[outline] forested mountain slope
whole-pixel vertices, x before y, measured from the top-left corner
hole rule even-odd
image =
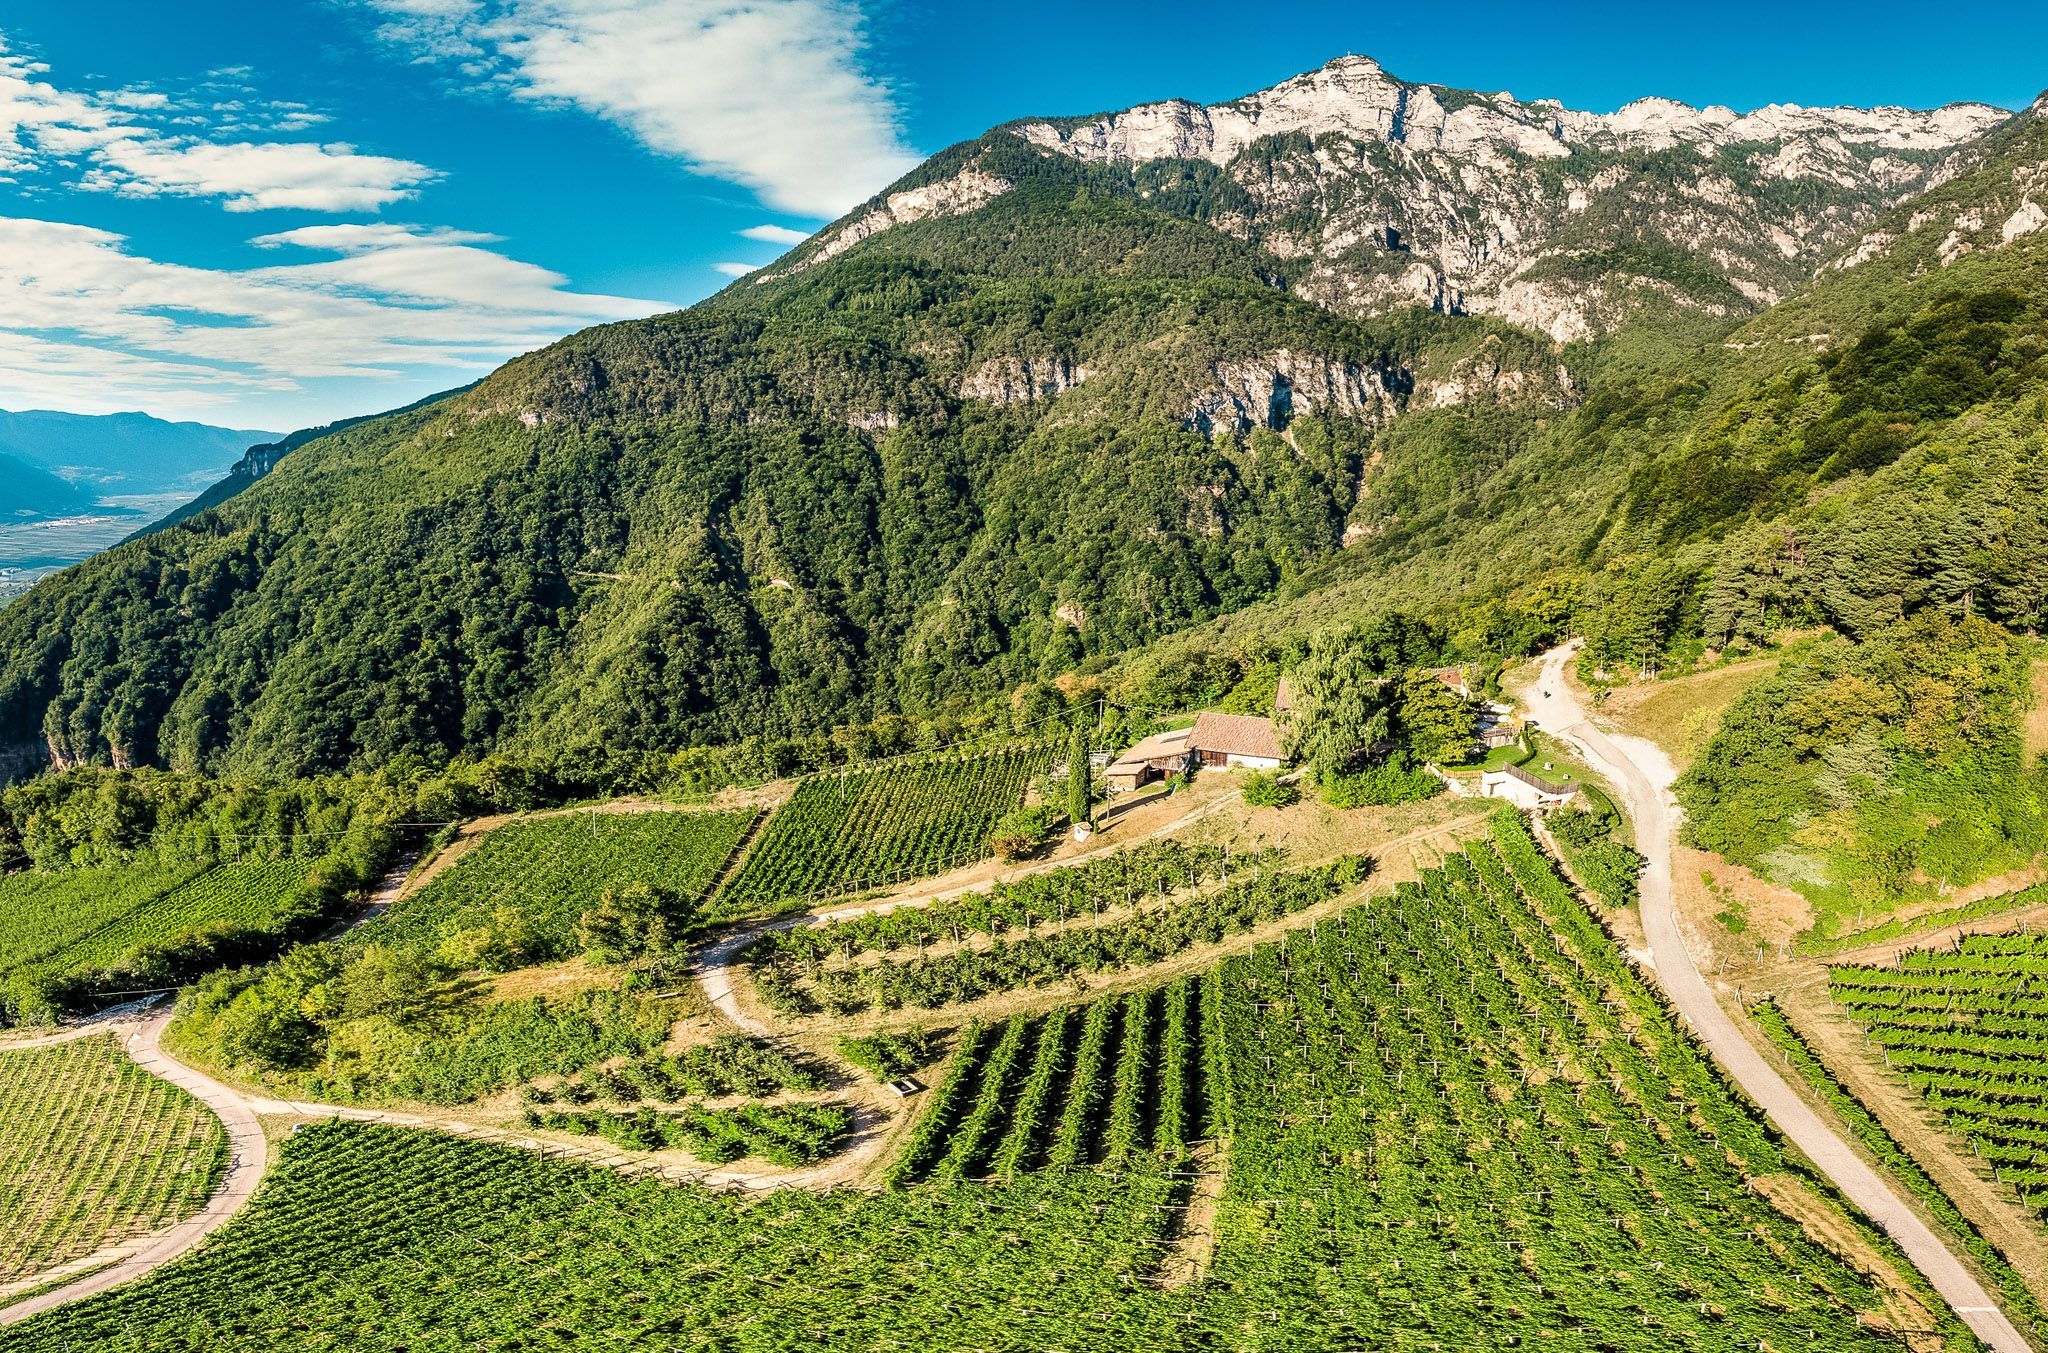
[[[1660,132],[1435,90],[1443,134],[1416,150],[1418,87],[1400,86],[1393,139],[1363,137],[1385,77],[1342,63],[1303,80],[1351,90],[1341,126],[1242,114],[1255,136],[1230,154],[1175,143],[1172,155],[1092,154],[1081,124],[1019,124],[945,152],[772,269],[687,312],[587,331],[510,364],[469,391],[313,440],[219,505],[50,581],[0,616],[0,744],[57,758],[288,773],[501,746],[656,749],[821,728],[890,709],[927,714],[1115,656],[1265,599],[1329,591],[1284,615],[1327,619],[1346,606],[1445,603],[1543,588],[1518,618],[1481,617],[1474,643],[1530,638],[1579,610],[1644,625],[1652,648],[1692,625],[1711,546],[1758,498],[1713,494],[1735,462],[1702,463],[1702,432],[1762,384],[1830,391],[1858,326],[1817,343],[1764,342],[1776,310],[1729,330],[1840,245],[1853,260],[1788,307],[1875,287],[1901,315],[1936,305],[1951,282],[2033,266],[2039,236],[1991,237],[1950,267],[1909,275],[1898,259],[1915,232],[1881,225],[1890,201],[1956,173],[1935,197],[1962,204],[2005,189],[2039,137],[2031,119],[1966,142],[1993,114],[1767,110],[1745,127],[1713,111],[1639,110]],[[1378,212],[1381,253],[1402,254],[1424,200],[1526,249],[1515,277],[1591,275],[1601,338],[1561,346],[1551,334],[1465,313],[1472,295],[1370,290],[1387,259],[1283,238],[1288,229],[1335,241]],[[1709,186],[1729,203],[1728,232],[1783,229],[1796,240],[1771,266],[1732,259],[1690,209],[1631,217],[1649,176],[1693,194],[1708,160],[1749,166]],[[1813,486],[1869,473],[1890,457],[1801,447],[1787,467],[1765,460],[1770,510],[1798,514]],[[1260,175],[1295,155],[1335,156],[1346,143],[1343,203],[1261,197]],[[2032,311],[1968,299],[2021,342]],[[1890,408],[1890,364],[1859,398]],[[1520,197],[1480,170],[1536,185]],[[1748,282],[1687,290],[1711,272]],[[1553,299],[1593,292],[1545,282]]]
[[[1334,555],[1293,583],[1296,599],[1255,607],[1185,636],[1178,646],[1235,647],[1393,605],[1464,598],[1455,621],[1471,645],[1522,645],[1573,613],[1600,661],[1653,664],[1678,647],[1760,641],[1768,630],[1825,624],[1859,636],[1926,606],[1987,616],[2022,632],[2040,628],[2048,567],[2048,518],[2041,489],[2048,376],[2048,210],[2048,124],[2039,105],[1958,156],[1944,185],[1879,217],[1801,293],[1668,360],[1644,360],[1629,338],[1566,351],[1587,372],[1584,398],[1562,419],[1525,409],[1477,421],[1464,410],[1411,413],[1382,433],[1391,469],[1364,496],[1353,525],[1371,530],[1376,548]]]

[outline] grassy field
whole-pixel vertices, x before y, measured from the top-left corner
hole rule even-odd
[[[199,1210],[227,1166],[227,1136],[219,1121],[197,1099],[135,1067],[110,1034],[37,1049],[0,1051],[0,1282],[11,1281],[92,1253],[106,1245],[163,1228]]]

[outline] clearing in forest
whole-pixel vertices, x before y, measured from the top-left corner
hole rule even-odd
[[[0,1051],[0,1282],[7,1282],[98,1251],[107,1245],[165,1228],[200,1210],[227,1168],[228,1136],[215,1115],[192,1096],[138,1068],[123,1052],[114,1034],[36,1048]]]

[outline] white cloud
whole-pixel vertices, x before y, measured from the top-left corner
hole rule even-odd
[[[413,161],[362,153],[346,143],[223,141],[170,128],[195,126],[220,131],[218,114],[247,112],[241,100],[214,104],[205,110],[180,106],[159,91],[120,90],[91,95],[63,89],[45,79],[48,67],[8,51],[0,38],[0,171],[19,174],[36,171],[76,173],[75,187],[132,196],[218,197],[229,210],[298,209],[370,211],[410,197],[436,173]],[[297,130],[313,124],[320,115],[285,107],[278,118],[280,129]]]
[[[809,238],[807,232],[773,224],[763,224],[744,229],[738,232],[743,237],[757,241],[792,246],[802,243]]]
[[[573,106],[615,123],[656,152],[679,158],[701,172],[751,187],[772,207],[822,219],[839,215],[912,167],[917,158],[903,142],[892,92],[863,70],[866,39],[863,17],[850,0],[359,0],[392,20],[378,31],[385,40],[409,46],[424,60],[456,61],[470,80],[494,80],[519,98]]]
[[[745,276],[758,270],[763,265],[729,262],[716,262],[711,265],[714,270],[726,276],[735,278]]]
[[[291,254],[316,251],[333,257],[238,270],[195,268],[141,257],[118,234],[35,218],[0,219],[0,407],[22,403],[89,410],[148,402],[154,410],[189,415],[231,407],[257,392],[303,391],[306,382],[351,377],[386,381],[425,374],[450,385],[593,322],[640,317],[670,308],[658,302],[569,291],[560,275],[485,248],[493,238],[471,232],[387,224],[314,226],[257,238],[256,244]]]
[[[130,196],[219,197],[230,212],[286,208],[325,211],[372,211],[414,195],[417,187],[433,177],[432,171],[406,160],[357,153],[353,147],[342,143],[190,143],[174,146],[153,138],[123,138],[108,141],[98,150],[97,163],[80,181],[80,187],[106,189]]]

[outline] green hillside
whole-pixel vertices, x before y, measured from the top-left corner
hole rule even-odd
[[[2037,623],[2043,531],[2035,482],[2048,319],[2035,297],[2043,235],[2002,236],[2019,169],[2041,158],[2042,122],[2026,116],[1955,154],[1958,177],[1888,220],[1802,294],[1748,318],[1645,302],[1606,336],[1564,345],[1500,321],[1406,309],[1355,319],[1308,298],[1322,285],[1299,266],[1228,233],[1236,190],[1205,161],[1087,165],[998,132],[943,153],[891,191],[935,191],[967,168],[1010,186],[971,209],[903,220],[851,243],[843,221],[777,267],[685,312],[586,331],[510,364],[468,391],[320,437],[238,494],[41,586],[0,617],[0,747],[216,773],[302,774],[504,749],[561,759],[810,734],[896,712],[923,719],[981,710],[1022,683],[1102,669],[1147,646],[1185,666],[1184,632],[1242,666],[1276,638],[1401,606],[1438,619],[1449,655],[1523,651],[1573,625],[1589,633],[1595,662],[1654,665],[1812,622],[1861,633],[1922,605],[1970,609],[2016,627]],[[1630,254],[1612,268],[1669,282],[1706,265]],[[1945,223],[1974,211],[1981,226],[1959,253]],[[1763,209],[1789,208],[1778,189],[1752,183]],[[1596,249],[1557,275],[1605,268]],[[1643,155],[1630,172],[1673,175]]]

